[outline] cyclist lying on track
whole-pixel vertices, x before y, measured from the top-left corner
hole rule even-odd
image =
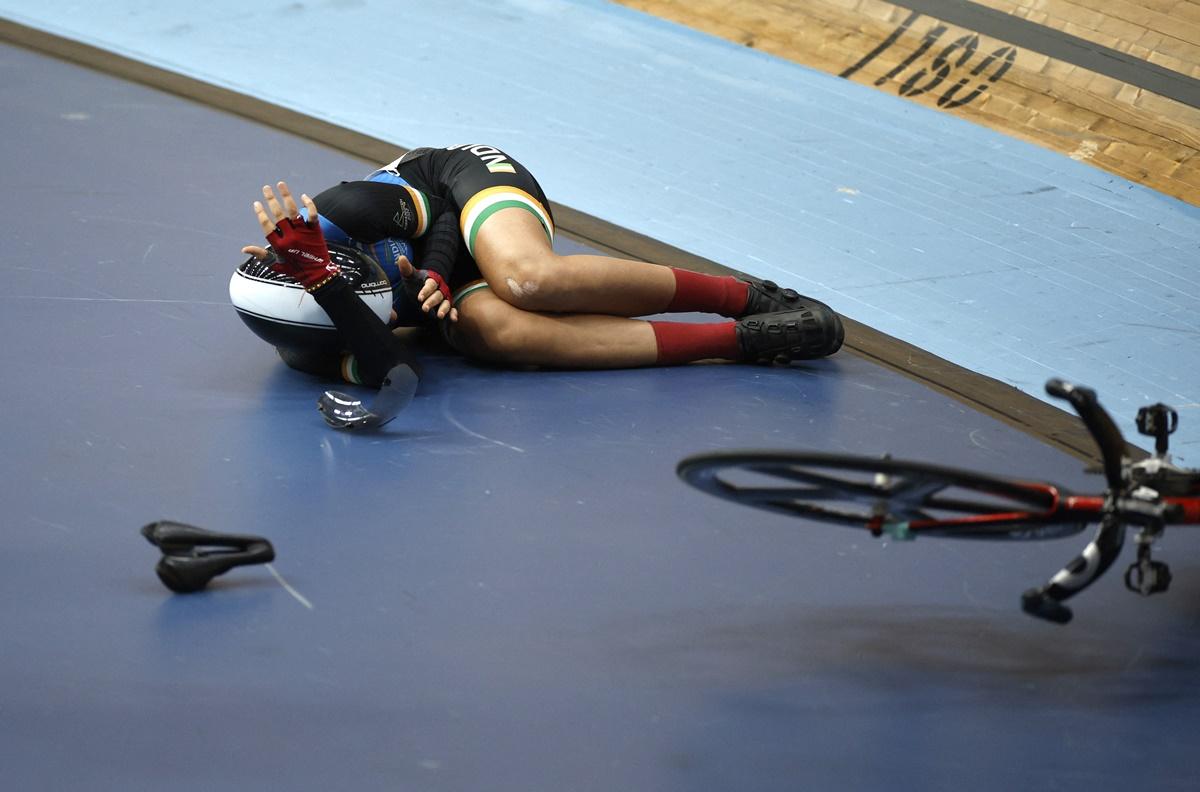
[[[285,183],[263,188],[263,202],[254,202],[254,212],[272,250],[252,245],[242,251],[263,260],[274,254],[273,267],[296,278],[328,313],[355,359],[352,381],[378,385],[389,369],[410,354],[337,274],[337,265],[330,262],[326,241],[373,252],[395,285],[402,282],[428,317],[438,322],[450,346],[469,356],[496,363],[571,368],[611,368],[680,364],[703,359],[767,362],[819,358],[835,353],[843,343],[843,326],[837,314],[822,303],[766,281],[707,275],[650,263],[590,255],[558,255],[552,248],[554,225],[547,198],[530,172],[499,150],[485,145],[413,150],[360,181],[343,182],[311,198],[303,195],[303,214]],[[729,317],[725,322],[693,323],[633,319],[651,314],[700,311]],[[323,373],[340,367],[286,357],[290,365]],[[411,241],[420,270],[404,255],[386,255]]]

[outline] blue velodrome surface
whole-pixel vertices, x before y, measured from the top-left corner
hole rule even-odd
[[[65,0],[0,0],[0,16],[270,101],[405,146],[482,142],[498,145],[533,168],[553,200],[738,269],[783,281],[886,333],[1039,397],[1044,379],[1055,374],[1094,385],[1130,435],[1136,406],[1162,400],[1182,410],[1176,457],[1194,464],[1200,439],[1200,368],[1195,365],[1200,329],[1200,210],[1084,164],[877,92],[597,0],[467,0],[451,3],[338,0],[255,4],[222,0],[202,4],[124,0],[99,5]],[[279,163],[298,177],[313,176],[304,162]]]
[[[7,396],[0,414],[0,500],[5,506],[0,581],[0,786],[16,790],[598,790],[836,790],[1195,789],[1200,609],[1200,535],[1174,532],[1162,543],[1178,579],[1169,595],[1145,601],[1123,591],[1114,573],[1077,600],[1077,621],[1063,629],[1020,614],[1016,596],[1076,553],[1083,537],[1039,544],[874,541],[859,533],[747,510],[688,490],[673,475],[679,457],[701,450],[752,446],[931,458],[949,465],[1097,486],[1073,458],[852,353],[789,368],[719,365],[609,372],[514,372],[477,366],[429,346],[418,399],[383,434],[349,435],[327,429],[313,407],[323,384],[287,369],[236,320],[225,290],[240,247],[257,233],[247,205],[267,179],[337,181],[366,163],[223,113],[7,45],[0,46],[0,136],[5,142],[0,366]],[[269,537],[279,553],[274,566],[235,570],[198,595],[172,596],[153,576],[156,554],[137,529],[158,517]]]

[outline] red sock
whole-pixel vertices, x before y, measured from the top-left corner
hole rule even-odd
[[[666,311],[673,312],[699,311],[716,313],[728,316],[739,316],[745,308],[748,295],[748,284],[730,276],[712,276],[676,268],[672,268],[676,281],[675,293]]]
[[[694,323],[650,321],[655,334],[658,351],[657,363],[661,365],[680,364],[708,358],[739,359],[740,355],[735,329],[737,324],[733,321],[713,323]]]

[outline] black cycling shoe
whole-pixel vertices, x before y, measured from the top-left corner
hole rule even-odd
[[[809,304],[792,310],[754,315],[741,318],[736,323],[736,333],[739,347],[746,360],[767,363],[786,363],[790,361],[826,357],[838,351],[844,342],[844,328],[837,314],[822,303],[813,301]]]
[[[745,308],[739,315],[740,317],[802,309],[814,301],[789,288],[782,288],[772,281],[748,277],[738,279],[748,284],[748,294]]]

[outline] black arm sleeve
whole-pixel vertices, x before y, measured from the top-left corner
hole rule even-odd
[[[318,194],[314,200],[320,214],[355,239],[368,243],[373,243],[388,237],[413,239],[427,233],[430,218],[435,218],[445,210],[445,202],[411,188],[384,182],[351,181],[340,183]]]
[[[364,384],[379,388],[390,369],[401,363],[406,363],[419,373],[413,354],[406,344],[394,336],[386,325],[358,296],[349,282],[340,277],[335,277],[312,293],[317,302],[331,318],[344,343],[357,360],[359,374]]]
[[[462,239],[456,215],[450,211],[446,211],[437,217],[427,234],[419,241],[416,266],[438,272],[448,283],[461,247]]]

